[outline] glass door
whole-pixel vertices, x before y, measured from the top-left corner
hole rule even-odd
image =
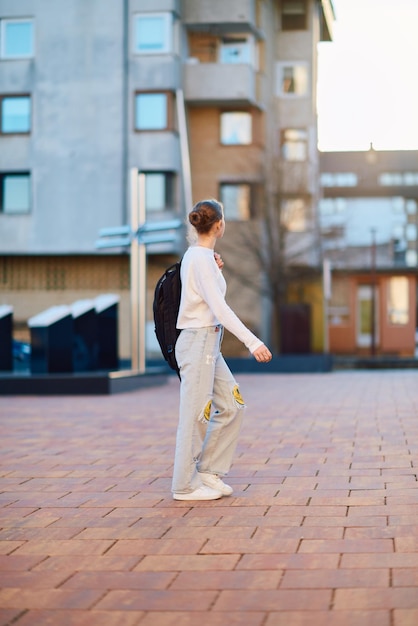
[[[373,303],[373,285],[362,285],[357,287],[357,326],[356,331],[357,347],[371,347],[372,343],[372,339],[373,325],[374,327],[375,347],[378,343],[378,291],[376,286],[375,289],[375,298]],[[373,308],[374,310],[374,325],[373,322]]]

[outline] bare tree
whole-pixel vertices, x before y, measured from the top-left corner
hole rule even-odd
[[[307,194],[305,182],[300,174],[299,163],[292,164],[297,184],[292,184],[292,194],[287,193],[283,179],[290,168],[283,168],[281,159],[275,161],[272,176],[267,176],[263,196],[257,209],[257,213],[249,222],[241,223],[239,228],[234,229],[234,236],[225,238],[224,250],[232,258],[242,256],[242,248],[246,249],[256,261],[257,266],[250,274],[240,262],[228,265],[229,274],[250,288],[261,298],[266,298],[270,305],[270,343],[275,354],[281,352],[281,338],[280,319],[283,306],[288,303],[289,286],[302,283],[318,272],[319,258],[318,231],[314,222],[312,207],[312,197]]]

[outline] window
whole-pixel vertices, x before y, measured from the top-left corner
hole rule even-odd
[[[299,97],[307,95],[308,91],[308,68],[306,63],[279,62],[277,65],[277,95],[288,97]]]
[[[399,186],[403,185],[408,186],[414,186],[418,185],[418,172],[385,172],[379,175],[379,181],[380,185],[385,186]]]
[[[5,173],[0,175],[0,207],[1,213],[9,214],[29,213],[31,206],[30,177],[29,173]]]
[[[282,222],[289,232],[303,232],[307,230],[307,209],[305,200],[301,198],[286,199],[282,203]]]
[[[398,224],[394,223],[392,227],[392,238],[399,246],[399,242],[403,242],[404,238],[404,227],[402,223]]]
[[[379,177],[379,183],[383,186],[401,185],[402,183],[402,178],[401,174],[393,173],[382,173]]]
[[[248,64],[255,65],[254,52],[254,39],[248,35],[242,35],[238,36],[232,36],[224,37],[221,39],[219,51],[219,62],[225,64]]]
[[[289,128],[281,131],[281,147],[283,160],[292,161],[303,161],[307,160],[308,154],[308,135],[306,130],[302,129],[293,129]]]
[[[388,300],[387,304],[388,310],[388,316],[390,324],[403,325],[409,324],[409,291],[408,278],[400,276],[390,278],[388,286]]]
[[[346,198],[321,198],[319,201],[319,209],[321,216],[336,215],[340,215],[344,213],[346,209]]]
[[[306,21],[307,13],[306,0],[282,0],[281,5],[281,22],[282,30],[302,30],[306,29]]]
[[[405,202],[403,197],[393,197],[390,199],[391,207],[393,213],[398,214],[404,215],[405,211]]]
[[[418,185],[418,172],[405,172],[403,175],[403,184],[413,186]]]
[[[411,215],[415,215],[417,212],[417,203],[416,201],[412,199],[408,199],[406,202],[406,208],[407,214]]]
[[[251,185],[244,183],[232,184],[234,183],[224,183],[220,185],[220,198],[223,205],[226,220],[237,221],[246,221],[250,219],[251,211]]]
[[[351,172],[334,172],[332,173],[322,173],[320,177],[320,182],[323,187],[348,187],[357,186],[358,182],[358,178],[356,174]]]
[[[174,175],[170,172],[147,172],[145,178],[145,198],[146,212],[159,212],[173,210],[174,206]]]
[[[379,338],[379,292],[374,285],[361,284],[357,286],[357,303],[356,338],[358,347],[370,347],[373,341],[377,346]]]
[[[416,267],[418,258],[417,251],[413,249],[410,249],[406,251],[405,256],[405,262],[408,267]]]
[[[414,243],[417,239],[417,225],[413,223],[409,223],[406,227],[406,237],[407,241],[414,241]]]
[[[252,141],[252,118],[250,113],[244,112],[225,112],[221,114],[220,129],[221,143],[225,145],[249,145]]]
[[[153,54],[168,53],[172,51],[172,39],[173,21],[171,13],[148,13],[135,16],[134,25],[134,51],[139,54]]]
[[[4,19],[0,21],[0,55],[2,59],[10,59],[29,58],[33,56],[34,52],[34,44],[33,19]]]
[[[173,110],[173,101],[172,94],[168,93],[137,93],[135,96],[135,130],[166,130],[172,127],[173,121],[172,108]]]
[[[348,324],[350,320],[350,294],[351,292],[349,278],[332,275],[332,291],[328,309],[328,317],[330,325],[335,326],[343,326]]]
[[[0,132],[4,134],[13,133],[26,133],[30,132],[31,122],[31,98],[28,96],[4,96],[0,99],[1,115],[1,128]]]

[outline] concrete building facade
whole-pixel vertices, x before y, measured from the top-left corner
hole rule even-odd
[[[263,281],[254,249],[238,256],[228,252],[227,244],[242,230],[256,231],[264,220],[265,208],[279,192],[290,250],[306,249],[306,237],[317,237],[317,204],[319,196],[319,161],[316,137],[317,42],[332,39],[333,10],[331,0],[120,0],[71,0],[0,0],[0,95],[1,117],[0,146],[0,303],[14,306],[16,323],[23,329],[27,319],[46,307],[108,292],[121,295],[121,356],[129,356],[129,255],[126,249],[98,251],[94,245],[101,228],[129,224],[131,208],[129,180],[133,168],[145,173],[147,222],[185,217],[192,203],[203,197],[218,197],[224,202],[228,228],[224,250],[232,267],[244,262],[248,273]],[[267,339],[270,312],[267,300],[241,285],[231,271],[230,302],[254,330]],[[172,243],[148,247],[148,318],[154,281],[172,257],[180,255],[186,243],[181,235]],[[318,266],[314,244],[309,255],[301,255],[298,262]],[[320,348],[320,330],[311,341],[314,349]]]

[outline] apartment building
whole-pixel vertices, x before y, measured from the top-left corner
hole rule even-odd
[[[98,250],[95,245],[100,229],[130,224],[131,212],[130,182],[133,170],[145,174],[146,221],[164,221],[176,216],[183,221],[193,202],[207,196],[223,200],[228,226],[223,247],[229,286],[228,299],[248,325],[267,340],[271,334],[272,300],[253,287],[265,283],[265,272],[259,261],[257,246],[248,245],[248,234],[268,232],[266,216],[278,211],[287,234],[286,253],[295,265],[318,268],[317,219],[319,158],[316,137],[316,103],[317,42],[332,40],[333,10],[331,0],[99,0],[55,0],[0,0],[0,303],[13,306],[16,325],[24,333],[26,319],[48,307],[111,292],[120,295],[121,356],[130,355],[129,318],[129,248]],[[148,246],[148,319],[155,279],[173,257],[178,257],[186,247],[183,231],[171,242]],[[322,332],[320,287],[317,277],[304,288],[294,289],[293,299],[309,303],[312,326],[308,348],[321,350]],[[225,347],[235,353],[240,348],[232,341]],[[238,270],[249,279],[243,283]]]
[[[413,356],[416,350],[417,302],[417,271],[418,249],[417,235],[418,179],[418,151],[375,151],[372,146],[368,152],[325,152],[320,154],[322,195],[319,207],[324,256],[330,264],[332,273],[332,288],[328,305],[328,326],[329,348],[332,353],[383,356]]]

